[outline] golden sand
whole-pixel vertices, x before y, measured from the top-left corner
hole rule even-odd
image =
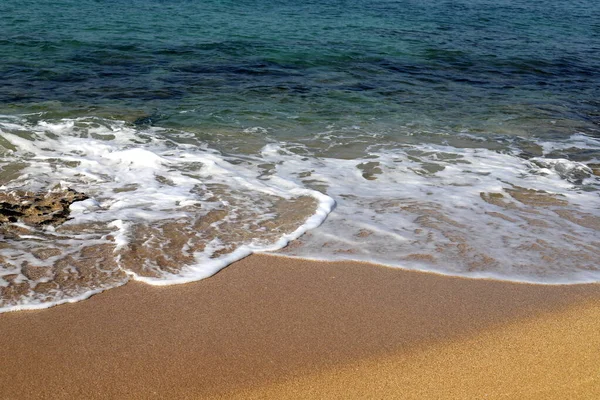
[[[267,256],[252,256],[230,266],[213,277],[197,283],[167,287],[150,287],[134,282],[79,303],[38,311],[0,314],[0,399],[99,399],[300,398],[317,399],[380,398],[409,399],[600,399],[600,285],[546,286],[463,279],[348,262],[322,263]]]

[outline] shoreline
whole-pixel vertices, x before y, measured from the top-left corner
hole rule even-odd
[[[368,268],[386,268],[420,274],[430,275],[445,278],[485,281],[519,285],[546,286],[563,286],[600,285],[600,281],[592,280],[585,280],[570,282],[541,282],[525,280],[503,278],[492,275],[481,274],[477,275],[454,274],[441,271],[426,269],[414,269],[368,261],[348,259],[330,260],[322,260],[269,252],[256,252],[228,264],[207,277],[196,280],[161,284],[157,284],[150,280],[133,278],[117,286],[92,290],[76,297],[63,299],[58,301],[31,305],[23,304],[8,306],[9,310],[0,311],[0,315],[7,313],[34,312],[86,301],[93,297],[128,284],[140,285],[146,285],[150,287],[173,287],[190,284],[194,284],[211,278],[233,264],[238,263],[249,257],[256,257],[279,258],[285,260],[292,260],[296,262],[303,262],[323,264],[342,264],[346,263],[364,265]]]
[[[531,279],[519,277],[506,278],[501,275],[491,274],[484,272],[470,274],[462,273],[453,273],[440,270],[425,268],[410,268],[402,266],[398,264],[388,264],[381,262],[347,258],[333,259],[328,259],[310,258],[286,254],[280,250],[276,253],[264,252],[253,253],[249,256],[264,256],[272,258],[280,258],[313,263],[340,264],[346,263],[357,264],[361,264],[369,267],[382,268],[388,268],[394,270],[406,271],[411,273],[430,274],[435,276],[448,278],[497,282],[501,283],[521,285],[544,286],[567,286],[590,285],[600,285],[600,280],[593,278],[584,278],[579,280],[565,281],[556,280],[547,282],[537,281]]]
[[[45,309],[0,314],[0,334],[3,339],[0,361],[0,398],[297,398],[392,397],[402,391],[405,398],[434,398],[466,390],[464,399],[479,397],[502,398],[503,385],[490,385],[471,364],[478,365],[488,376],[521,378],[509,387],[515,391],[523,385],[541,384],[540,375],[548,375],[558,385],[566,364],[570,365],[567,383],[594,373],[590,368],[600,363],[600,284],[542,285],[454,277],[355,262],[320,262],[268,255],[253,255],[231,265],[210,278],[198,282],[166,287],[153,287],[135,282],[96,295],[84,301]],[[600,389],[600,382],[591,381],[581,397]],[[558,360],[561,365],[544,364],[542,372],[531,365],[546,360]]]

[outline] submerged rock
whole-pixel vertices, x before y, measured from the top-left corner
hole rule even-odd
[[[582,163],[577,162],[564,159],[548,159],[539,158],[531,160],[533,163],[542,168],[546,168],[555,171],[561,178],[573,183],[579,183],[595,174],[592,168]]]
[[[65,222],[69,217],[70,210],[69,208],[72,203],[88,199],[88,196],[72,189],[51,191],[44,193],[35,193],[24,191],[20,191],[0,192],[0,224],[11,222],[21,222],[32,225],[50,225],[57,226]]]

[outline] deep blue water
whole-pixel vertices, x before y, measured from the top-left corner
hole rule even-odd
[[[594,131],[600,120],[600,6],[597,1],[479,1],[371,1],[361,0],[281,1],[83,0],[33,1],[4,0],[0,5],[0,109],[13,112],[46,111],[59,116],[94,113],[149,123],[181,127],[216,126],[228,128],[258,123],[295,136],[321,130],[329,123],[344,125],[376,123],[387,127],[411,125],[430,130],[494,132],[499,125],[534,131],[535,135],[561,135],[561,128],[550,127],[546,120],[566,120],[580,130]]]

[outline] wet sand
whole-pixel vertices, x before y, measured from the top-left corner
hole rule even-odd
[[[320,399],[376,398],[453,399],[529,399],[600,399],[600,285],[546,286],[463,279],[348,262],[323,263],[261,255],[248,257],[203,282],[167,287],[151,287],[133,282],[78,303],[39,311],[0,314],[0,399],[102,399],[297,398]]]

